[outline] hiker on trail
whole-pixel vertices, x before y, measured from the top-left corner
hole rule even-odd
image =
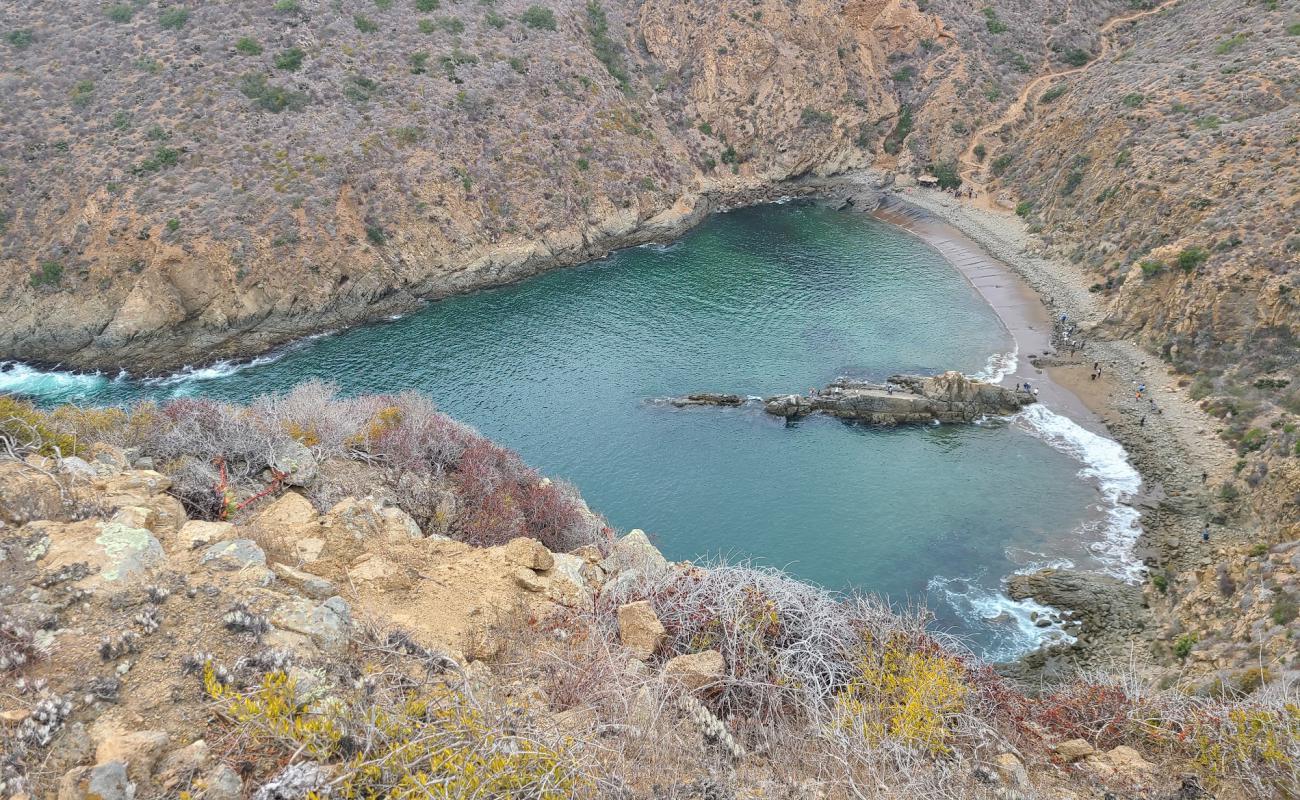
[[[1068,314],[1064,313],[1061,316],[1060,321],[1063,326],[1066,321],[1067,321],[1067,315]]]
[[[1146,415],[1143,415],[1140,420],[1139,425],[1143,427],[1145,426]]]
[[[1095,361],[1094,364],[1093,368],[1094,372],[1100,373],[1100,361]]]
[[[1038,396],[1039,392],[1038,388],[1033,388],[1035,389],[1032,389],[1032,393],[1035,398]]]
[[[1202,479],[1202,483],[1203,485],[1207,483],[1208,479],[1208,472],[1204,471],[1203,472],[1201,478]]]
[[[1201,538],[1203,542],[1208,542],[1210,537],[1210,528],[1207,523],[1202,530]]]

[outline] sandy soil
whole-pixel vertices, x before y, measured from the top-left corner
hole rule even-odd
[[[1151,563],[1187,568],[1208,563],[1225,539],[1247,539],[1245,532],[1211,527],[1210,545],[1200,542],[1200,530],[1212,514],[1214,488],[1231,476],[1236,455],[1217,435],[1220,426],[1186,394],[1186,379],[1134,342],[1114,338],[1104,326],[1106,310],[1099,297],[1087,290],[1091,279],[1073,264],[1042,257],[1039,244],[1017,217],[976,206],[939,191],[917,188],[896,188],[879,217],[908,228],[934,245],[968,276],[1002,318],[1021,346],[1017,376],[1040,386],[1041,400],[1086,426],[1099,426],[1124,445],[1145,480],[1143,552]],[[1092,379],[1094,363],[1101,366],[1101,379]],[[1148,390],[1139,400],[1136,389],[1143,383]]]

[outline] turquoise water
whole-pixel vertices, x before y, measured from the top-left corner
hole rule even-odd
[[[959,274],[923,243],[868,217],[792,202],[717,215],[674,246],[627,250],[585,267],[546,274],[518,285],[442,301],[402,319],[305,342],[266,364],[206,370],[159,382],[11,372],[0,387],[36,392],[42,399],[108,403],[195,393],[240,401],[314,377],[336,382],[345,393],[420,389],[450,413],[512,448],[545,473],[570,479],[615,527],[647,529],[670,558],[752,558],[828,586],[882,591],[897,601],[929,600],[941,625],[970,635],[986,653],[1004,655],[1029,646],[1034,631],[1022,614],[987,624],[978,618],[1009,608],[996,595],[1000,577],[1030,562],[1079,556],[1096,515],[1097,488],[1079,477],[1081,462],[1014,424],[875,429],[814,417],[790,426],[755,409],[672,409],[654,399],[704,390],[760,394],[807,390],[845,374],[872,377],[955,368],[974,375],[1013,344],[994,314]]]

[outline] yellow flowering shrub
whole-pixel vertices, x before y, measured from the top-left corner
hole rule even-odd
[[[220,684],[209,664],[204,671],[205,691],[218,702],[220,714],[247,737],[339,768],[331,795],[347,798],[440,799],[463,798],[553,800],[585,796],[592,788],[566,750],[573,744],[567,739],[560,748],[548,746],[496,723],[490,714],[457,690],[438,684],[419,692],[408,691],[394,701],[386,702],[382,696],[355,698],[351,704],[338,696],[302,706],[295,702],[294,680],[282,671],[267,673],[257,689],[243,693]]]
[[[1211,783],[1217,783],[1236,772],[1274,771],[1294,776],[1297,765],[1293,756],[1300,741],[1300,705],[1288,702],[1280,710],[1241,707],[1230,708],[1223,719],[1206,718],[1193,727],[1194,761],[1200,773]]]
[[[964,711],[970,688],[964,683],[965,671],[960,663],[937,647],[927,647],[895,636],[879,648],[872,648],[869,642],[858,662],[858,671],[836,698],[836,708],[841,726],[860,735],[869,742],[878,742],[888,738],[931,752],[948,752],[952,718]]]
[[[0,437],[20,449],[30,449],[47,456],[68,456],[75,455],[78,450],[76,437],[54,428],[47,414],[37,409],[31,404],[13,397],[0,396]]]

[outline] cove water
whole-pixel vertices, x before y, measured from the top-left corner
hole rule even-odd
[[[987,657],[1010,657],[1031,647],[1046,633],[1028,618],[1034,604],[1013,604],[998,592],[1003,575],[1054,563],[1131,572],[1136,516],[1120,503],[1138,479],[1117,445],[1039,407],[1010,422],[883,429],[812,417],[789,425],[758,407],[673,409],[661,399],[701,390],[764,395],[807,390],[844,375],[880,379],[894,373],[957,370],[978,375],[1005,361],[1014,344],[992,310],[941,256],[904,232],[860,215],[794,201],[717,215],[675,245],[630,249],[584,267],[554,272],[511,287],[444,300],[403,319],[307,341],[242,366],[221,365],[149,381],[35,371],[17,364],[0,373],[0,390],[30,394],[43,402],[113,403],[196,395],[241,401],[315,377],[335,382],[345,394],[416,389],[430,395],[442,409],[520,453],[542,472],[571,480],[615,528],[645,528],[671,559],[752,559],[835,589],[857,588],[885,594],[898,603],[925,602],[936,612],[936,627],[964,634]]]

